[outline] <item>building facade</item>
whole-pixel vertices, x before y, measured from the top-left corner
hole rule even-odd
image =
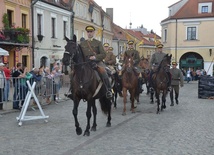
[[[214,64],[213,66],[214,54],[214,43],[212,40],[214,33],[212,29],[214,26],[214,0],[182,0],[174,4],[169,7],[169,17],[162,21],[161,20],[162,32],[162,41],[164,45],[164,50],[169,53],[173,54],[173,60],[178,62],[180,68],[198,70],[204,69],[207,73],[209,75],[213,76],[213,72]]]
[[[32,64],[32,60],[31,39],[31,10],[30,6],[31,4],[31,0],[3,0],[5,1],[0,1],[0,11],[1,9],[0,16],[0,47],[8,51],[9,52],[9,56],[0,56],[1,62],[8,63],[10,68],[16,66],[16,63],[21,62],[30,69]]]

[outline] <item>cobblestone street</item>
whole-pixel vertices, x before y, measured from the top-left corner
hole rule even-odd
[[[70,100],[43,107],[44,113],[49,116],[47,124],[43,120],[25,121],[20,128],[15,118],[20,115],[18,111],[7,113],[0,115],[0,155],[122,155],[197,155],[209,155],[213,154],[214,142],[214,100],[204,99],[198,99],[198,82],[191,82],[188,84],[185,83],[184,87],[180,89],[179,105],[175,105],[174,107],[170,107],[169,94],[166,103],[167,108],[159,114],[156,114],[156,104],[150,104],[148,96],[143,92],[140,98],[140,103],[137,107],[137,112],[133,114],[128,110],[126,116],[122,116],[122,111],[123,107],[122,98],[118,98],[118,108],[112,110],[112,126],[108,128],[105,126],[107,119],[100,109],[99,103],[97,103],[98,114],[97,117],[97,132],[92,132],[88,138],[82,135],[77,136],[75,131],[74,120],[72,113],[73,104]],[[86,123],[86,104],[81,101],[78,114],[79,122],[84,132]],[[35,116],[40,115],[39,110],[34,111],[29,109],[26,115]],[[130,108],[129,102],[126,109]]]

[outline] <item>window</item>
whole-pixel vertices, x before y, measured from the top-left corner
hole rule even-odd
[[[164,29],[164,42],[167,42],[167,29]]]
[[[52,30],[52,38],[56,38],[56,18],[51,18]]]
[[[13,19],[14,13],[12,10],[7,10],[7,13],[9,22],[9,26],[12,27],[13,23]]]
[[[22,14],[22,26],[23,28],[27,28],[27,15],[26,14]]]
[[[196,27],[188,27],[187,30],[187,40],[196,40]]]
[[[37,14],[37,33],[38,35],[42,35],[42,14]]]
[[[202,8],[201,12],[204,13],[208,13],[208,6],[202,6],[201,10]]]

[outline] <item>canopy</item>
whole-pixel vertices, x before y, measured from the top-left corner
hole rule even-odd
[[[9,55],[8,51],[4,50],[5,49],[0,48],[0,56],[3,56],[1,55],[5,56],[9,56]]]

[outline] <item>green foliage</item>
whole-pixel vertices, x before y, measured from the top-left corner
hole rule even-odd
[[[2,22],[4,26],[5,29],[9,29],[10,27],[9,26],[9,22],[7,13],[4,13],[3,16]]]

